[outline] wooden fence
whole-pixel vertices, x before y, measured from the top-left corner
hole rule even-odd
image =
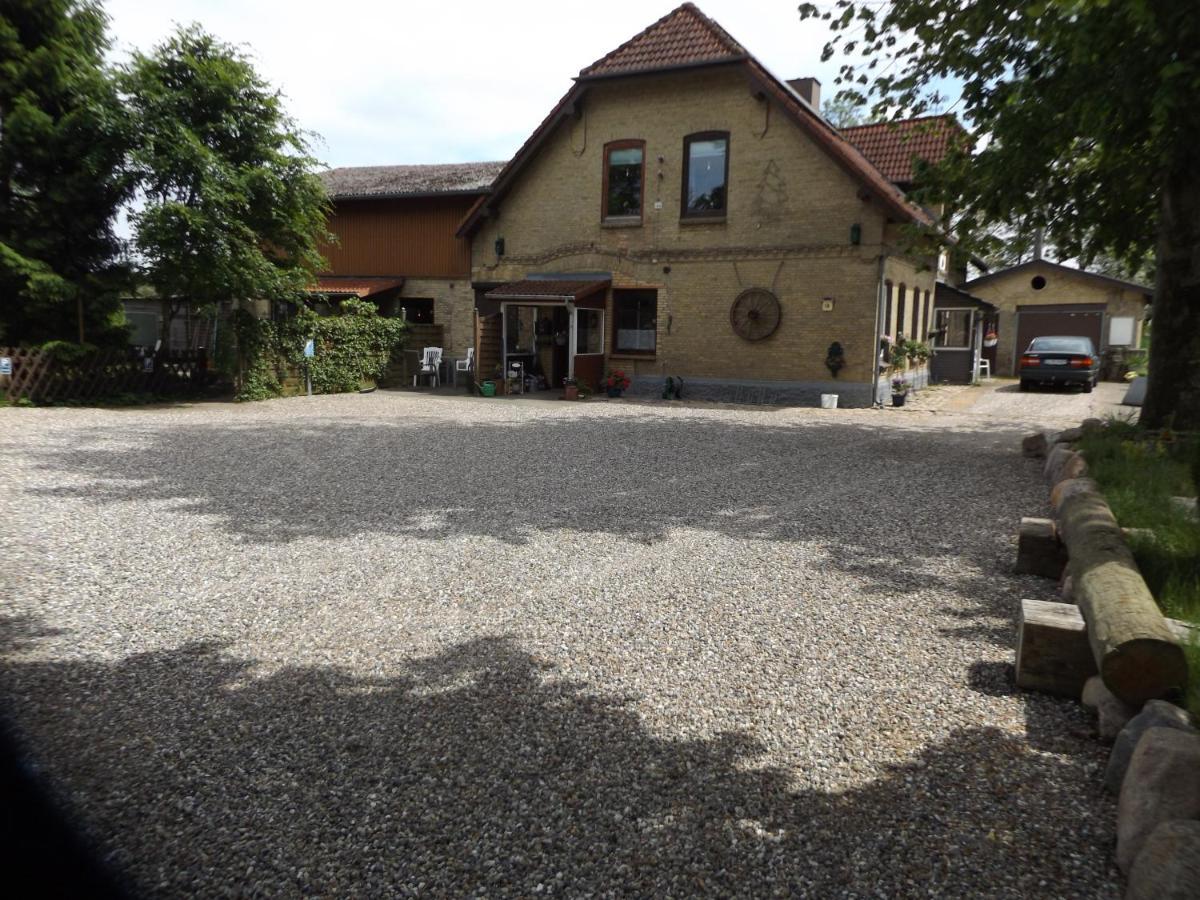
[[[164,353],[154,356],[141,356],[129,349],[98,350],[80,357],[68,359],[40,349],[0,348],[0,358],[11,359],[11,374],[0,374],[0,395],[11,402],[26,399],[38,404],[71,401],[98,400],[123,394],[147,394],[174,396],[199,392],[210,383],[205,350]]]

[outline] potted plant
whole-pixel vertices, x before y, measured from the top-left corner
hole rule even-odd
[[[608,371],[602,384],[607,393],[610,398],[616,398],[621,396],[624,390],[628,389],[631,385],[631,381],[626,375],[623,370],[617,369]]]
[[[563,379],[564,391],[563,399],[568,400],[578,400],[580,395],[578,379],[572,376]]]
[[[998,334],[995,328],[990,327],[985,333],[983,342],[985,347],[995,347],[998,342]]]
[[[896,376],[891,380],[892,402],[893,407],[901,407],[905,405],[906,398],[910,389],[910,385],[907,379],[902,376]]]
[[[836,378],[839,371],[846,365],[844,350],[840,342],[835,341],[828,347],[825,364],[833,377]]]

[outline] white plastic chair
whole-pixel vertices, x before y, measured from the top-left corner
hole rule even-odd
[[[990,364],[990,360],[982,357],[979,361],[979,371],[978,373],[980,380],[991,380]]]
[[[456,384],[457,380],[457,374],[460,372],[468,373],[474,370],[474,360],[475,348],[467,348],[467,355],[465,359],[455,360],[454,372],[453,376]]]
[[[420,378],[430,378],[434,387],[440,386],[440,369],[443,349],[439,347],[426,347],[423,351],[422,361],[419,371],[414,374],[413,386],[417,387]]]

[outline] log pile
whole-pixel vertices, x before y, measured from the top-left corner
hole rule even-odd
[[[1047,441],[1046,477],[1051,487],[1051,502],[1057,522],[1023,518],[1018,543],[1017,571],[1059,578],[1069,571],[1072,598],[1081,612],[1095,665],[1109,691],[1126,703],[1140,705],[1150,699],[1179,696],[1187,682],[1187,667],[1184,653],[1141,576],[1122,531],[1094,481],[1087,477],[1086,460],[1063,441]],[[1023,623],[1020,646],[1037,645],[1037,618],[1028,625],[1035,632],[1027,637]],[[1022,655],[1018,650],[1018,680],[1033,686],[1038,677],[1021,671]]]

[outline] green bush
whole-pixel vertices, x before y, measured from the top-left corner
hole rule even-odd
[[[239,384],[237,400],[259,400],[282,395],[284,380],[291,371],[302,376],[307,365],[314,393],[357,392],[365,381],[383,376],[394,352],[403,345],[406,329],[403,321],[380,316],[373,304],[353,298],[340,302],[334,315],[323,316],[303,306],[294,318],[280,324],[260,320],[243,311],[237,311],[232,324],[237,346],[234,374]],[[302,352],[309,338],[314,341],[315,356],[308,360]]]

